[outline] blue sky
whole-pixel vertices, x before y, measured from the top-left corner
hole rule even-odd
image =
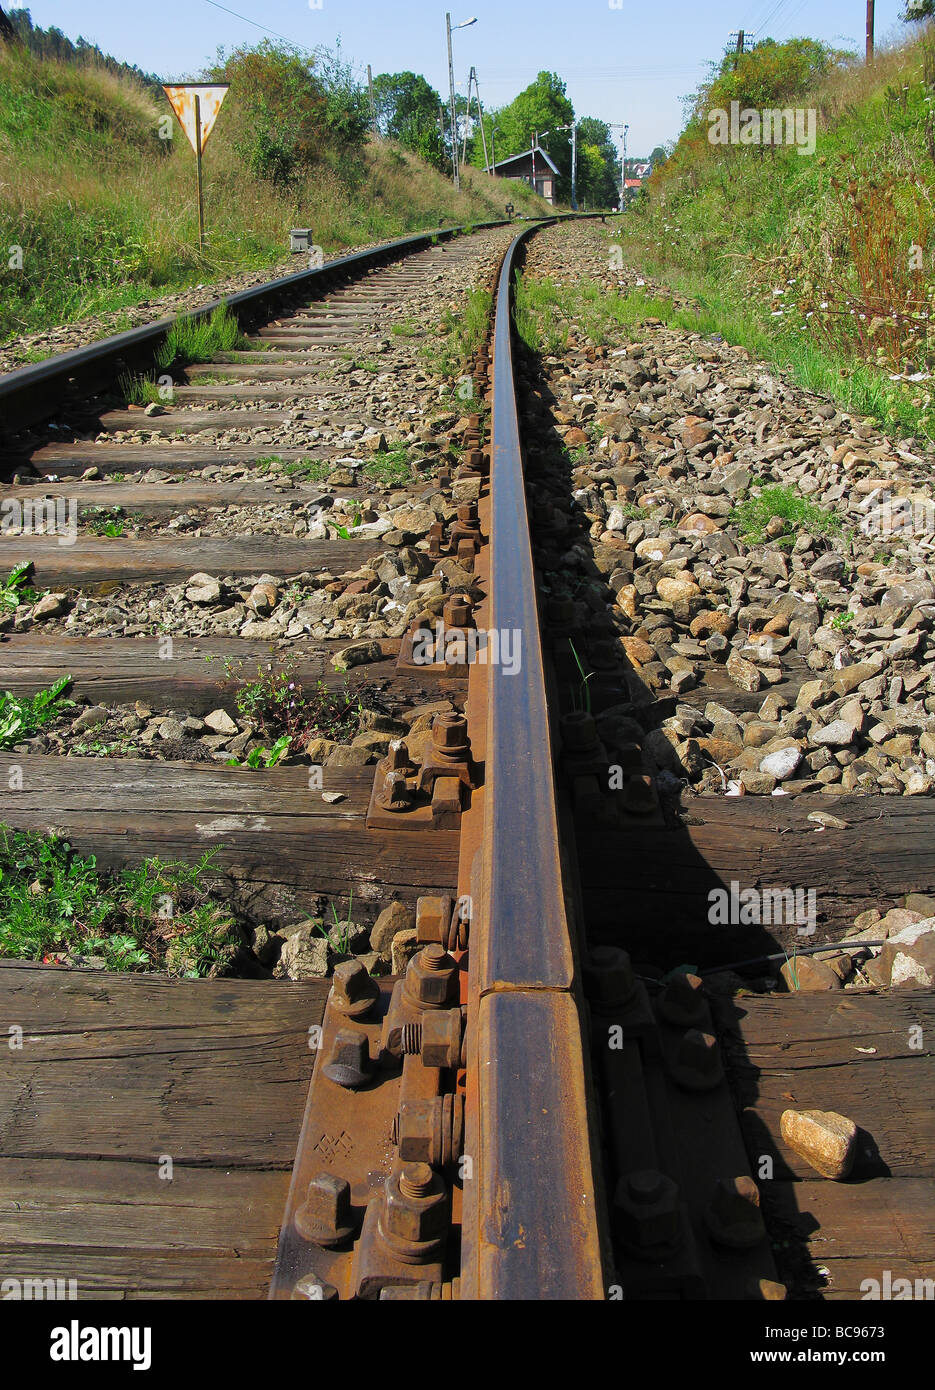
[[[629,124],[628,153],[648,154],[655,145],[676,137],[681,126],[681,97],[695,89],[738,27],[780,40],[802,34],[863,51],[866,0],[670,0],[665,6],[640,0],[469,0],[451,11],[453,24],[477,15],[477,24],[453,35],[456,85],[464,93],[471,64],[476,66],[484,105],[502,105],[546,68],[560,73],[577,113]],[[29,8],[35,24],[59,26],[72,39],[80,34],[119,58],[171,79],[197,75],[220,45],[230,48],[263,38],[259,24],[300,45],[333,47],[339,38],[344,55],[365,78],[368,61],[375,73],[408,69],[422,73],[437,90],[447,94],[446,7],[461,0],[322,0],[271,0],[223,0],[226,10],[201,0],[31,0],[28,6],[5,0],[6,9]],[[898,22],[904,0],[876,0],[877,38],[891,37],[905,28]],[[235,11],[254,25],[225,11]]]

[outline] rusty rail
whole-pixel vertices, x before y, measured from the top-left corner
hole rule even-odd
[[[601,1188],[575,935],[566,902],[546,684],[513,373],[511,298],[515,258],[533,226],[512,240],[497,277],[492,355],[483,347],[471,368],[492,405],[492,427],[484,459],[480,414],[470,421],[470,444],[455,479],[471,484],[479,503],[462,507],[447,536],[433,533],[431,553],[454,555],[472,571],[483,598],[475,608],[455,595],[444,608],[447,626],[486,628],[489,650],[504,651],[489,634],[510,632],[519,669],[487,660],[467,662],[466,712],[437,717],[434,748],[415,776],[405,741],[396,742],[377,769],[367,821],[407,835],[460,832],[457,899],[420,898],[415,915],[419,950],[402,978],[375,983],[356,961],[339,966],[325,1015],[271,1285],[272,1299],[602,1299],[609,1262]]]
[[[483,847],[473,863],[472,945],[470,953],[465,1153],[473,1158],[473,1177],[464,1186],[462,1296],[484,1299],[596,1299],[604,1297],[592,1125],[574,942],[568,916],[560,850],[550,726],[514,381],[512,341],[512,286],[515,255],[533,229],[514,238],[501,269],[495,317],[492,438],[491,604],[494,629],[520,640],[521,663],[513,675],[501,664],[488,668]]]

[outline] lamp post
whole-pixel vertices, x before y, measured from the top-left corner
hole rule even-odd
[[[460,176],[458,160],[456,111],[452,48],[452,27],[450,17],[450,13],[446,13],[446,22],[449,74],[451,134],[452,146],[453,181],[456,190],[460,190]],[[477,23],[475,16],[453,27],[458,30]]]

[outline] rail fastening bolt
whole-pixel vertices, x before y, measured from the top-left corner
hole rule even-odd
[[[724,1077],[717,1042],[713,1035],[693,1028],[688,1030],[680,1041],[675,1059],[671,1065],[671,1072],[678,1085],[687,1090],[700,1091],[714,1089]]]
[[[323,1171],[309,1182],[305,1203],[298,1207],[294,1215],[294,1226],[302,1237],[324,1248],[330,1248],[341,1244],[353,1235],[354,1229],[351,1212],[350,1185],[344,1178]]]
[[[335,967],[330,1001],[333,1008],[342,1015],[353,1018],[361,1017],[371,1009],[379,994],[379,986],[359,959],[351,959],[340,963]]]
[[[716,1181],[714,1193],[705,1211],[705,1224],[710,1235],[715,1242],[730,1249],[744,1250],[754,1247],[764,1238],[766,1231],[759,1205],[759,1191],[753,1179],[746,1175],[726,1179],[721,1177]]]

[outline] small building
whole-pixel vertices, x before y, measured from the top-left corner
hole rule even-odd
[[[494,176],[522,181],[532,187],[536,193],[553,206],[556,201],[556,181],[560,172],[548,154],[540,145],[536,144],[523,152],[498,162],[491,167]]]

